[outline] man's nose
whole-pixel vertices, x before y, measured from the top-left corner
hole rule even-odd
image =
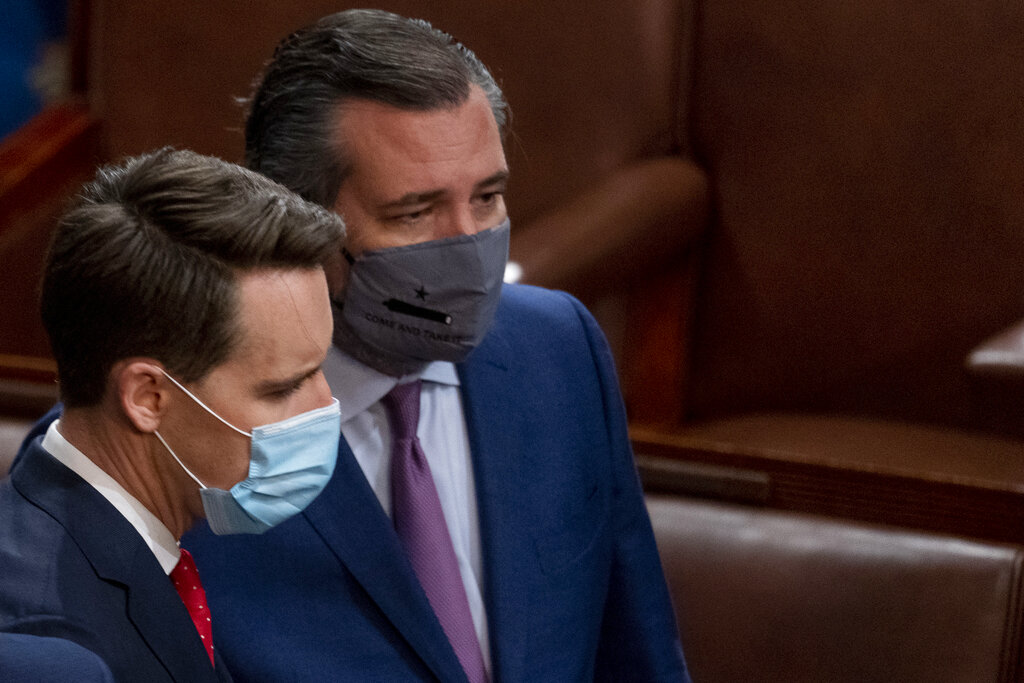
[[[331,403],[333,396],[323,372],[321,371],[311,378],[313,385],[314,406],[311,409],[328,406]]]
[[[486,228],[474,214],[471,207],[467,205],[453,210],[450,214],[443,229],[443,234],[440,236],[445,238],[466,235],[472,235]]]

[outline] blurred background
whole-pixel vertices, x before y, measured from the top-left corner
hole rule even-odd
[[[644,423],[675,424],[755,412],[841,413],[1024,436],[1015,366],[965,366],[973,349],[1024,318],[1024,47],[1021,11],[994,0],[979,7],[952,0],[913,0],[896,8],[843,1],[786,0],[766,8],[746,0],[640,0],[630,3],[567,1],[558,4],[407,0],[381,3],[387,9],[429,19],[472,47],[493,70],[514,109],[508,149],[512,170],[513,258],[523,266],[526,282],[567,289],[595,309],[616,351],[630,414]],[[244,97],[281,36],[347,3],[319,1],[222,3],[10,0],[4,48],[4,143],[0,153],[0,311],[0,378],[38,380],[47,373],[46,344],[36,321],[32,288],[54,210],[97,163],[170,144],[241,162]]]
[[[67,4],[65,0],[36,0],[30,2],[6,0],[0,5],[6,20],[0,45],[0,92],[5,93],[0,108],[0,137],[6,136],[41,111],[44,106],[58,101],[69,94],[69,70],[67,48]]]
[[[993,0],[978,6],[951,0],[911,0],[897,8],[842,0],[783,0],[767,8],[747,0],[640,0],[631,3],[392,0],[382,7],[430,20],[473,48],[501,82],[514,112],[508,146],[514,259],[523,267],[524,281],[569,290],[595,310],[616,354],[633,423],[671,428],[710,425],[754,415],[843,416],[1019,440],[1023,434],[1019,322],[1024,315],[1024,10]],[[300,26],[349,5],[330,1],[220,3],[34,0],[7,4],[0,183],[0,370],[4,410],[39,409],[17,393],[53,395],[53,369],[35,311],[34,288],[50,227],[64,200],[102,162],[170,144],[241,162],[244,98],[278,40]],[[757,441],[774,419],[727,429]],[[997,352],[972,353],[994,338]]]
[[[818,515],[832,523],[858,522],[1021,547],[1024,535],[1024,5],[1002,0],[631,0],[387,0],[378,6],[429,20],[471,47],[492,70],[512,106],[509,203],[513,229],[512,255],[526,282],[569,290],[594,310],[615,352],[641,474],[649,491],[669,491],[675,501],[703,499],[742,506],[729,519],[736,538],[763,522],[784,538],[769,510]],[[296,28],[353,3],[325,0],[214,2],[99,0],[5,2],[0,80],[0,472],[27,426],[56,399],[54,370],[36,312],[36,282],[54,218],[97,164],[169,144],[241,162],[244,97],[278,41]],[[1019,644],[1002,651],[1002,681],[1021,672]],[[1022,590],[1013,588],[1013,605],[996,604],[1020,630]],[[728,530],[718,522],[710,527],[712,548]],[[901,591],[886,586],[871,599],[890,601]],[[734,585],[759,587],[742,573]]]

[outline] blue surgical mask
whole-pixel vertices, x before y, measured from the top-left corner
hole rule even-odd
[[[330,405],[294,416],[282,421],[254,428],[251,433],[235,427],[212,410],[168,374],[169,379],[201,407],[229,427],[251,439],[249,472],[247,477],[228,490],[208,487],[185,466],[159,433],[154,434],[187,474],[200,486],[204,511],[212,531],[217,535],[243,533],[259,534],[301,512],[323,489],[334,472],[340,435],[340,411],[337,399],[333,399]]]

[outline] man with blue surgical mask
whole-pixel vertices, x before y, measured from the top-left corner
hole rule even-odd
[[[503,148],[508,112],[499,86],[472,52],[429,24],[377,10],[349,10],[329,16],[280,42],[253,97],[246,127],[246,165],[344,218],[349,236],[326,265],[334,314],[333,342],[323,369],[342,414],[338,459],[331,481],[306,510],[261,535],[217,536],[203,523],[182,540],[198,559],[218,626],[214,639],[239,681],[642,681],[686,681],[687,675],[674,617],[632,458],[622,403],[608,347],[591,315],[565,293],[502,283],[511,226],[503,197],[509,172]],[[160,429],[169,446],[205,486],[174,438]],[[198,391],[197,397],[239,428],[214,400]]]
[[[299,513],[319,494],[334,473],[339,437],[339,409],[321,371],[332,333],[329,291],[321,264],[344,235],[341,219],[257,174],[219,160],[182,151],[164,150],[102,169],[59,223],[45,268],[41,291],[41,312],[57,363],[63,415],[27,446],[11,476],[0,484],[0,631],[65,639],[99,656],[118,681],[228,682],[232,678],[214,643],[219,621],[207,604],[197,564],[178,541],[202,517],[217,534],[259,534]]]
[[[342,410],[342,437],[335,474],[323,493],[301,514],[260,536],[215,537],[200,526],[184,540],[204,565],[211,602],[221,621],[216,640],[237,678],[244,681],[687,681],[677,629],[633,463],[621,399],[607,344],[590,314],[565,293],[502,283],[510,226],[503,195],[509,173],[503,147],[508,111],[496,81],[471,51],[428,24],[376,10],[349,10],[326,17],[281,41],[254,94],[246,127],[246,164],[345,218],[349,239],[327,268],[335,316],[333,343],[323,369]]]

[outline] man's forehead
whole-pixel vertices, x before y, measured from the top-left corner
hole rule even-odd
[[[415,160],[431,160],[445,151],[493,149],[504,155],[500,132],[485,94],[475,85],[466,100],[457,105],[423,109],[406,109],[367,99],[352,99],[336,107],[333,133],[334,140],[350,172],[359,169],[353,167],[388,155]]]
[[[326,350],[330,340],[331,320],[325,277],[320,268],[263,269],[243,274],[238,278],[237,345],[231,359],[236,362],[253,363],[252,367],[265,367],[273,374],[291,374],[294,368],[310,362]]]

